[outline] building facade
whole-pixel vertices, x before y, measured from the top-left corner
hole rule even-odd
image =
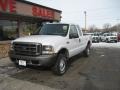
[[[19,37],[25,36],[30,34],[31,33],[35,32],[36,29],[42,25],[42,23],[47,22],[59,22],[61,19],[61,12],[62,11],[58,10],[44,6],[30,2],[23,0],[0,0],[0,58],[2,57],[6,57],[8,54],[9,49],[11,40],[13,40]]]

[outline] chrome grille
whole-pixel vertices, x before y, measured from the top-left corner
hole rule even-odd
[[[115,37],[111,37],[111,39],[118,39]]]
[[[17,55],[26,55],[31,56],[40,55],[42,52],[42,45],[41,44],[33,43],[27,43],[23,42],[25,43],[21,42],[14,42],[13,45],[14,50]]]

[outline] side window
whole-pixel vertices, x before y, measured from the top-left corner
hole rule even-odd
[[[81,30],[79,26],[77,26],[80,36],[82,36],[83,35]]]
[[[70,29],[69,36],[73,38],[79,38],[78,32],[75,26],[73,25],[71,25]]]

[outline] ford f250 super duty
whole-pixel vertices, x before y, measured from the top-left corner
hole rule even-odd
[[[13,41],[12,40],[11,47],[9,54],[10,59],[17,65],[20,66],[34,65],[37,66],[51,66],[54,73],[58,75],[62,75],[66,72],[67,68],[67,64],[70,58],[82,52],[83,52],[86,57],[88,57],[90,53],[90,49],[92,42],[92,40],[90,36],[83,36],[83,33],[79,26],[74,24],[60,23],[50,23],[42,26],[42,28],[38,29],[38,32],[34,35],[23,37],[17,39]]]

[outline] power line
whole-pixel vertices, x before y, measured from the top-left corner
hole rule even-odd
[[[93,11],[102,10],[111,9],[115,9],[115,8],[119,9],[120,7],[120,6],[116,7],[108,7],[100,8],[92,9],[88,9],[86,10]]]
[[[120,7],[120,6],[118,7],[108,7],[102,8],[90,9],[86,9],[87,10],[85,11],[92,12],[93,12],[101,10],[102,10],[115,9],[119,9]],[[64,11],[62,12],[68,12],[66,13],[71,12],[79,12],[77,13],[84,11],[85,9],[83,10],[79,10],[81,9],[77,10]]]
[[[116,18],[111,18],[101,17],[96,18],[98,19],[92,18],[92,22],[94,20],[116,20]],[[71,18],[73,19],[68,18],[64,18],[64,19],[69,20],[80,20],[79,16],[78,18]],[[90,18],[87,19],[90,20]],[[84,19],[84,18],[83,17],[83,19]],[[119,18],[119,20],[120,20],[120,19]]]

